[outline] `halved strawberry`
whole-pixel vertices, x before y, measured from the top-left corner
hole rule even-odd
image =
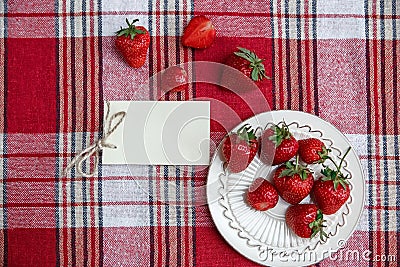
[[[202,16],[197,16],[192,18],[192,19],[189,23],[184,30],[184,33],[182,38],[182,42],[183,46],[201,49],[207,48],[207,47],[211,46],[215,39],[216,31],[211,21],[207,17],[200,15]]]
[[[227,164],[227,169],[233,173],[237,173],[245,170],[250,163],[254,158],[257,153],[259,145],[258,141],[253,128],[247,124],[242,127],[235,133],[230,133],[224,141],[222,148],[223,157],[224,157]]]
[[[257,210],[264,211],[275,207],[279,199],[278,193],[272,184],[263,178],[257,178],[249,188],[247,195],[247,201],[250,206]]]

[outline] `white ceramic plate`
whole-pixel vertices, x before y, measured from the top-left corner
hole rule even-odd
[[[263,212],[252,209],[245,201],[245,194],[250,184],[258,177],[263,177],[271,181],[271,174],[276,167],[269,167],[264,164],[256,157],[245,171],[238,174],[232,174],[224,171],[220,144],[210,165],[207,183],[207,198],[212,217],[219,231],[229,244],[244,256],[262,265],[275,266],[304,266],[316,263],[327,257],[334,251],[342,247],[354,230],[361,215],[364,204],[364,177],[359,159],[354,150],[351,149],[344,162],[343,172],[350,175],[350,180],[351,193],[349,199],[336,214],[325,216],[327,228],[325,230],[329,236],[327,242],[321,242],[318,236],[311,239],[304,239],[296,236],[287,226],[284,219],[285,213],[289,204],[280,198],[279,202],[273,209]],[[280,124],[284,120],[297,140],[312,137],[320,138],[331,151],[330,156],[338,161],[350,145],[345,136],[333,126],[327,122],[313,115],[297,111],[281,110],[261,113],[245,121],[232,130],[235,131],[245,124],[250,124],[255,128],[260,127],[265,128],[268,123]],[[318,164],[308,166],[314,171],[314,178],[319,177],[322,166]],[[308,196],[302,203],[311,202]],[[333,168],[327,160],[324,164]]]

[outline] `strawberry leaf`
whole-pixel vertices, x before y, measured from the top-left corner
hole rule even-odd
[[[275,124],[270,128],[273,130],[274,134],[269,137],[269,141],[270,140],[275,143],[275,145],[276,147],[280,145],[281,144],[283,140],[287,139],[291,139],[290,138],[292,135],[289,130],[288,126],[283,122],[282,128]]]
[[[116,33],[118,37],[121,36],[130,37],[132,40],[138,34],[143,34],[146,32],[142,30],[136,28],[134,24],[135,23],[139,21],[139,19],[136,19],[132,21],[132,23],[131,24],[127,18],[126,19],[126,23],[128,24],[128,28],[122,28],[118,31]]]
[[[255,134],[255,130],[248,124],[244,124],[241,128],[238,129],[237,134],[242,140],[244,140],[249,144],[251,143],[249,142],[256,140],[257,138]]]
[[[300,176],[301,180],[306,180],[309,174],[310,174],[310,170],[303,166],[297,163],[295,163],[288,161],[285,165],[286,168],[280,173],[279,178],[284,177],[286,176],[291,177],[297,174]]]
[[[313,231],[312,232],[311,238],[315,237],[318,233],[320,236],[320,240],[323,242],[325,242],[328,237],[328,236],[324,230],[325,227],[324,222],[326,222],[326,220],[324,220],[323,215],[321,210],[318,210],[316,216],[315,220],[309,224],[309,228]]]

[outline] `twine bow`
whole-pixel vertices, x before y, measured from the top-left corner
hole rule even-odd
[[[126,115],[126,112],[121,111],[116,113],[109,117],[110,109],[110,103],[106,101],[107,107],[107,111],[105,121],[107,125],[106,131],[103,133],[103,137],[93,144],[88,147],[73,158],[73,159],[66,167],[63,172],[63,176],[66,176],[68,172],[76,165],[76,171],[79,176],[86,177],[90,177],[94,175],[97,171],[99,156],[100,151],[106,148],[115,149],[118,147],[113,144],[107,143],[107,139],[117,128],[122,122]],[[90,158],[90,157],[94,156],[94,168],[92,172],[87,173],[82,171],[82,166],[83,162]],[[115,121],[115,125],[113,126],[114,121]]]

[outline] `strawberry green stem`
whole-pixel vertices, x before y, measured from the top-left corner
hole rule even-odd
[[[339,167],[336,163],[332,158],[328,156],[327,159],[329,159],[334,165],[338,172],[340,172],[340,170],[341,168],[345,158],[348,154],[351,149],[351,147],[349,147],[342,158],[341,159],[340,164],[339,162]]]
[[[347,156],[351,149],[351,147],[349,147],[342,158],[339,165],[338,170],[339,172],[340,170],[342,165],[346,156]]]

